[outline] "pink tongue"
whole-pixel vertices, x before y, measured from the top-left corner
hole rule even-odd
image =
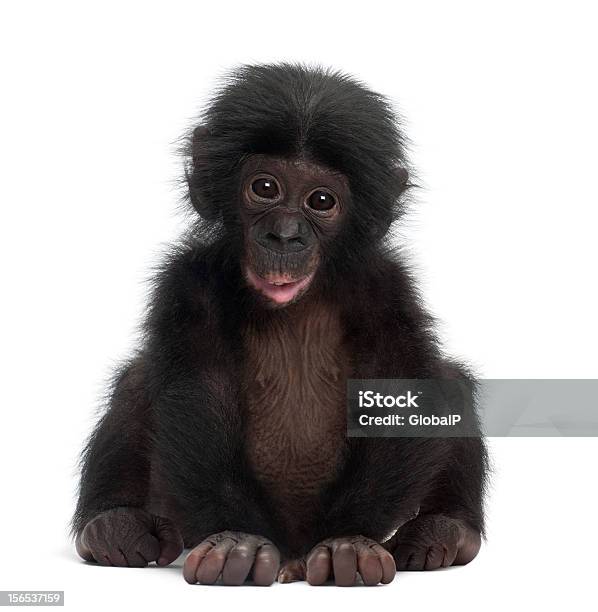
[[[248,279],[253,286],[270,300],[278,304],[282,304],[291,301],[309,281],[309,277],[293,282],[287,283],[280,285],[275,285],[258,276],[249,268],[247,272]],[[284,279],[272,278],[272,282],[284,282]]]
[[[301,281],[294,283],[289,283],[285,285],[271,285],[267,282],[265,287],[261,290],[264,295],[278,304],[283,304],[286,302],[290,302],[299,292],[304,283]]]

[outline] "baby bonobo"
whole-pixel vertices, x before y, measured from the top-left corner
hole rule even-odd
[[[441,354],[429,315],[423,309],[405,263],[388,246],[388,229],[403,211],[409,183],[403,141],[394,115],[385,99],[344,74],[288,64],[244,66],[229,77],[190,136],[186,151],[188,200],[198,214],[193,230],[172,252],[156,279],[139,350],[115,375],[109,407],[84,448],[79,499],[72,526],[81,558],[113,566],[167,565],[190,547],[182,572],[189,583],[238,585],[250,580],[259,585],[304,580],[315,586],[331,580],[338,585],[390,583],[398,570],[425,570],[467,563],[478,554],[483,526],[482,504],[487,457],[482,438],[347,438],[346,385],[349,378],[468,378],[467,371]]]

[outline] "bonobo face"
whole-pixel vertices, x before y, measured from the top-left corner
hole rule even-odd
[[[241,187],[242,213],[245,235],[245,250],[244,273],[249,286],[263,297],[267,305],[279,307],[295,302],[308,290],[316,274],[325,246],[336,234],[345,212],[349,196],[348,183],[344,175],[303,159],[256,155],[249,158],[243,165]]]

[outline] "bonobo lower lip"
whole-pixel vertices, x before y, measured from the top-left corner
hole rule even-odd
[[[289,303],[299,295],[310,283],[313,277],[313,273],[307,275],[298,279],[292,279],[289,275],[273,274],[268,274],[266,279],[259,276],[248,266],[246,269],[246,276],[249,283],[252,287],[270,300],[279,305]]]

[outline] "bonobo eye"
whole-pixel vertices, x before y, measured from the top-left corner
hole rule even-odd
[[[251,182],[251,190],[257,197],[265,199],[275,199],[279,196],[280,192],[278,184],[274,178],[270,177],[261,177]]]
[[[336,197],[330,192],[319,189],[310,194],[307,199],[307,203],[309,207],[317,211],[330,211],[336,204]]]

